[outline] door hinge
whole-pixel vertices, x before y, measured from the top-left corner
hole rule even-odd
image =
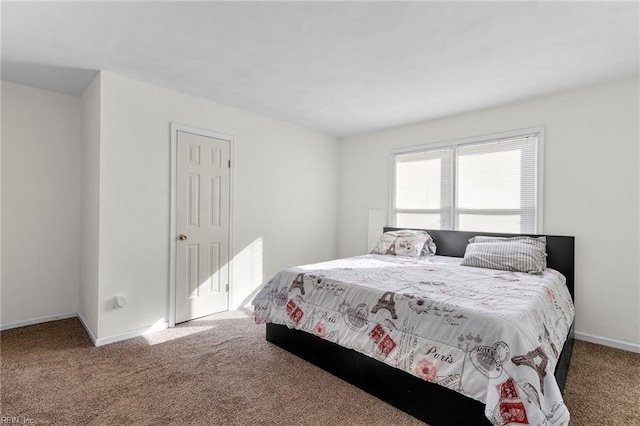
[[[231,160],[228,160],[228,167],[231,168]]]
[[[226,284],[226,292],[229,292],[229,284]]]

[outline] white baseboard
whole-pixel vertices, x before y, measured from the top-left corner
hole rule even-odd
[[[606,338],[576,331],[574,335],[575,338],[581,340],[593,343],[616,348],[637,353],[640,353],[640,344],[637,344],[629,342]]]
[[[52,315],[29,319],[6,324],[0,325],[0,331],[21,327],[43,323],[58,320],[73,318],[78,316],[76,312],[72,312],[74,313],[69,313]]]
[[[80,312],[78,312],[77,315],[78,318],[85,330],[94,345],[95,347],[96,345],[96,337],[88,326],[86,321]]]
[[[77,317],[87,333],[93,344],[97,347],[136,337],[163,330],[168,328],[168,322],[162,322],[146,327],[141,328],[124,333],[104,338],[97,338],[87,325],[87,322],[79,312],[73,312],[64,314],[52,315],[6,324],[0,326],[0,331],[48,322],[58,320],[73,318]]]
[[[163,323],[158,323],[151,326],[141,328],[124,333],[103,338],[96,339],[93,344],[97,347],[136,337],[142,336],[151,333],[163,330],[169,328],[168,322],[161,322]]]

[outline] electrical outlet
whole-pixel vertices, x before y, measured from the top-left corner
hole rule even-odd
[[[126,297],[121,295],[120,295],[114,297],[114,304],[116,308],[123,308],[126,304]]]

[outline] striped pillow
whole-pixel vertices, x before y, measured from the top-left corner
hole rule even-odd
[[[537,238],[524,236],[510,237],[499,237],[477,236],[469,240],[461,265],[502,270],[535,273],[540,273],[546,269],[546,237],[542,236]]]

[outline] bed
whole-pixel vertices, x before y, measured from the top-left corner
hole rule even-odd
[[[437,256],[418,261],[392,256],[367,255],[304,267],[288,268],[277,275],[256,296],[253,302],[256,323],[266,322],[266,339],[431,425],[568,424],[568,413],[561,397],[566,379],[573,343],[574,237],[546,236],[547,270],[541,278],[530,274],[466,267],[462,276],[451,273],[459,264],[470,239],[480,233],[436,230],[426,230],[437,246]],[[461,301],[459,307],[452,303],[469,280],[488,280],[490,290],[519,295],[497,313],[496,324],[488,326],[464,309],[465,303],[484,304],[487,296],[479,296],[475,302]],[[379,293],[368,296],[367,303],[348,304],[349,293],[364,291],[358,277],[365,275]],[[416,292],[411,275],[434,273],[420,282],[419,291],[432,287],[435,300],[427,299]],[[548,300],[550,306],[531,314],[521,311],[520,305],[530,300]],[[542,316],[555,319],[537,332],[538,343],[532,340],[530,326]],[[448,331],[433,331],[433,336],[425,335],[420,327],[430,329],[430,320],[449,325]],[[342,300],[342,305],[331,310],[323,306],[323,299]],[[551,289],[543,292],[532,284],[537,279],[547,280]],[[511,234],[481,233],[490,237],[515,237]],[[396,280],[390,290],[379,286],[392,280]],[[484,313],[491,311],[496,306],[481,306]],[[446,302],[437,302],[439,296],[446,297]],[[397,231],[397,228],[385,228],[384,232]],[[504,333],[505,337],[496,338],[494,333]],[[396,279],[397,271],[405,271]]]

